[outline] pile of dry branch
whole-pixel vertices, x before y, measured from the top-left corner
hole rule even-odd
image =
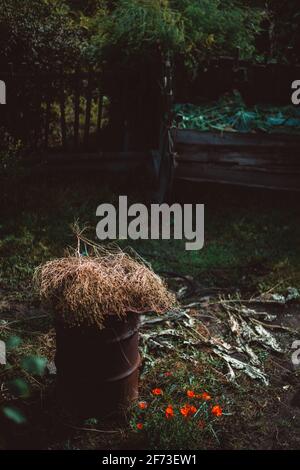
[[[73,255],[63,258],[50,261],[37,268],[35,275],[35,280],[42,300],[52,308],[56,317],[69,326],[90,325],[96,325],[101,329],[106,316],[111,315],[124,316],[129,312],[143,313],[148,312],[162,313],[175,306],[175,298],[167,289],[161,278],[142,262],[134,259],[122,251],[114,252],[107,251],[100,255],[88,256]]]

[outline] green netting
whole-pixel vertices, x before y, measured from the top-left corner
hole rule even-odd
[[[196,129],[202,131],[213,131],[211,130],[238,132],[262,132],[273,133],[296,134],[300,135],[300,109],[293,105],[282,107],[266,105],[258,105],[251,107],[247,107],[243,101],[239,93],[235,93],[223,96],[219,101],[199,106],[191,104],[176,104],[174,107],[175,116],[174,123],[178,128],[185,129]]]

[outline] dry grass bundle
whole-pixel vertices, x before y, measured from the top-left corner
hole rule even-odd
[[[107,315],[117,315],[122,318],[129,312],[144,313],[152,311],[158,313],[162,313],[175,305],[175,296],[168,291],[163,281],[148,267],[143,263],[134,259],[124,252],[110,252],[106,251],[93,256],[70,256],[48,262],[36,269],[35,280],[42,299],[53,308],[56,317],[69,326],[90,325],[96,325],[102,329],[104,320]]]

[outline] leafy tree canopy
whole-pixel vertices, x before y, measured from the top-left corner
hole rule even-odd
[[[83,48],[86,32],[77,19],[63,0],[2,0],[0,15],[0,31],[1,59],[5,58],[16,63],[26,62],[28,64],[33,64],[38,63],[41,67],[45,66],[54,67],[57,62],[73,63],[75,58],[79,57]]]
[[[44,67],[52,68],[59,62],[72,65],[82,59],[98,63],[104,60],[126,61],[131,58],[144,57],[150,58],[167,51],[172,53],[190,68],[194,69],[198,63],[220,55],[233,55],[239,47],[241,58],[250,58],[266,55],[275,60],[283,60],[296,57],[300,46],[300,17],[298,0],[104,0],[2,0],[0,14],[0,60],[5,61],[33,63],[38,62]]]
[[[239,46],[242,57],[251,58],[255,50],[255,37],[258,33],[264,14],[262,9],[250,7],[237,0],[120,0],[116,2],[108,2],[105,7],[103,2],[102,7],[93,21],[93,36],[89,50],[90,54],[95,56],[104,54],[109,57],[114,51],[121,51],[123,57],[138,53],[142,55],[153,52],[156,48],[184,56],[187,65],[192,66],[200,60],[205,60],[213,55],[224,54],[233,54]]]

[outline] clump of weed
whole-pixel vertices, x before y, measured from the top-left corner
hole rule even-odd
[[[35,280],[42,300],[52,307],[58,319],[70,326],[95,325],[102,329],[105,318],[109,315],[125,316],[129,312],[142,313],[151,312],[162,313],[176,305],[175,296],[168,291],[162,279],[140,260],[134,259],[122,250],[112,251],[105,249],[98,249],[97,254],[84,256],[79,253],[62,258],[50,261],[40,266],[35,273]]]

